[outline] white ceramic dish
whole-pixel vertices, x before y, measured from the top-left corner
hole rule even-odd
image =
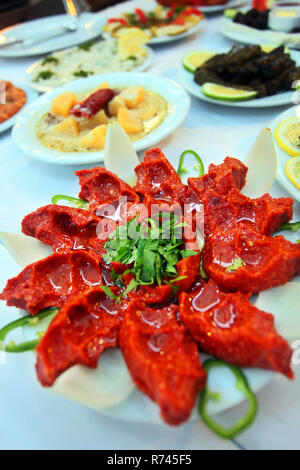
[[[285,167],[287,162],[291,157],[284,152],[278,145],[275,139],[274,140],[277,156],[277,180],[286,191],[296,200],[300,203],[300,191],[288,178],[285,172]],[[279,124],[283,121],[297,116],[300,117],[300,106],[298,105],[291,108],[280,114],[271,122],[270,127],[273,134]]]
[[[19,148],[31,157],[45,162],[64,165],[73,164],[82,164],[95,163],[103,161],[104,155],[104,151],[90,152],[68,152],[64,153],[48,148],[41,143],[36,134],[36,126],[41,116],[50,109],[52,100],[61,93],[67,89],[76,93],[83,93],[88,92],[94,89],[100,84],[105,81],[109,82],[112,87],[134,86],[139,85],[155,92],[163,97],[169,104],[169,108],[167,116],[157,128],[134,143],[135,150],[138,151],[151,147],[171,134],[184,120],[190,108],[190,98],[183,88],[177,83],[165,78],[155,76],[148,73],[140,73],[124,72],[122,73],[117,73],[97,75],[75,81],[63,87],[58,88],[42,96],[22,113],[13,130],[13,137]]]
[[[225,106],[248,108],[263,108],[284,105],[293,104],[292,98],[295,91],[291,91],[281,92],[276,94],[272,96],[268,96],[263,98],[256,98],[251,100],[239,101],[227,101],[210,98],[204,95],[201,90],[201,86],[194,82],[194,74],[189,72],[182,67],[179,73],[179,81],[182,86],[193,95],[202,100],[212,103]],[[290,52],[291,58],[295,60],[297,65],[300,66],[300,52],[292,51]],[[223,51],[218,51],[218,53],[225,52]]]
[[[205,18],[193,27],[181,34],[171,36],[157,37],[153,37],[149,40],[148,44],[152,46],[177,41],[183,39],[201,31],[203,27],[206,22]],[[108,33],[102,30],[102,36],[106,39],[112,39],[112,36]]]
[[[57,88],[58,87],[52,87],[49,85],[45,85],[41,82],[36,82],[32,79],[35,77],[36,70],[39,65],[43,59],[36,62],[30,66],[27,70],[27,82],[30,87],[40,92],[47,92]],[[130,71],[131,72],[138,73],[146,70],[150,67],[153,62],[154,58],[154,52],[150,47],[144,46],[147,51],[147,55],[143,63]],[[74,48],[68,49],[62,52],[66,52],[69,50],[73,49]],[[65,85],[65,83],[60,85],[61,86]],[[76,80],[76,78],[73,79]]]
[[[242,5],[246,3],[247,0],[230,0],[228,3],[220,5],[202,6],[199,7],[199,8],[202,12],[207,14],[210,13],[214,13],[223,11],[226,9],[235,8]]]
[[[264,44],[285,45],[296,49],[300,49],[300,33],[288,33],[276,31],[272,31],[271,29],[264,30],[260,30],[244,25],[238,23],[234,23],[230,18],[223,17],[221,21],[220,32],[226,37],[232,40],[240,43],[249,44]]]
[[[84,12],[78,19],[78,29],[75,31],[57,35],[57,36],[25,48],[21,44],[17,44],[0,48],[0,57],[7,57],[13,58],[47,54],[53,51],[69,47],[94,39],[101,34],[101,30],[105,21],[104,16],[97,14]],[[64,13],[63,15],[56,15],[27,22],[13,27],[6,32],[5,36],[9,39],[13,37],[19,37],[23,39],[38,39],[39,35],[45,33],[45,29],[50,32],[56,30],[60,27],[74,22],[75,20]]]
[[[13,126],[14,126],[18,118],[22,112],[26,110],[27,107],[37,99],[38,95],[35,91],[31,90],[29,87],[17,82],[13,81],[13,85],[18,87],[22,89],[26,92],[27,97],[27,101],[25,105],[20,109],[18,113],[17,113],[9,119],[1,123],[0,124],[0,133],[1,133],[7,130]]]

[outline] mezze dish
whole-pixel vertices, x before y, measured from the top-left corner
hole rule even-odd
[[[53,53],[31,66],[27,72],[30,85],[34,88],[40,91],[47,91],[70,82],[77,79],[99,74],[112,72],[141,71],[151,64],[152,56],[152,51],[147,47],[140,44],[136,38],[132,38],[124,37],[123,40],[91,41],[80,45],[76,47]]]
[[[100,150],[104,148],[108,124],[116,120],[130,137],[132,141],[140,139],[157,127],[166,117],[168,110],[168,103],[159,95],[140,86],[114,89],[107,83],[102,83],[97,90],[93,90],[88,95],[82,96],[66,91],[59,95],[52,101],[51,110],[43,115],[37,126],[37,133],[38,137],[44,145],[50,148],[64,152],[77,152]]]
[[[22,107],[26,104],[27,100],[26,92],[22,89],[16,86],[12,83],[8,81],[0,80],[0,124],[6,121],[19,112]]]
[[[275,329],[273,316],[255,307],[249,300],[251,294],[285,284],[300,273],[300,245],[291,243],[282,236],[272,236],[283,224],[291,226],[293,200],[289,198],[272,198],[268,193],[254,200],[240,193],[246,182],[247,168],[240,160],[228,157],[219,165],[211,164],[206,174],[201,159],[194,151],[199,176],[188,179],[188,185],[183,184],[180,177],[185,173],[184,159],[189,150],[182,154],[177,173],[159,148],[146,151],[144,161],[135,168],[137,182],[133,188],[105,168],[99,167],[76,172],[81,187],[79,199],[60,195],[54,197],[51,204],[42,207],[23,218],[22,232],[48,245],[53,249],[53,254],[26,267],[19,275],[9,280],[0,297],[9,305],[27,310],[27,316],[1,329],[0,337],[3,342],[8,333],[18,326],[34,323],[50,315],[54,317],[47,329],[36,340],[16,345],[8,342],[6,351],[19,352],[36,348],[36,374],[42,386],[51,387],[65,371],[78,364],[95,369],[105,356],[105,350],[119,348],[135,386],[159,406],[163,421],[171,425],[180,425],[188,419],[200,394],[199,413],[211,429],[223,437],[232,438],[252,423],[257,411],[256,399],[240,367],[268,369],[293,378],[291,364],[292,350],[287,342]],[[215,368],[226,367],[234,374],[236,386],[249,401],[250,407],[245,416],[227,430],[215,422],[209,413],[209,403],[213,398],[207,379]],[[203,364],[200,359],[199,349],[214,357]],[[58,205],[62,200],[75,206]]]
[[[235,105],[239,102],[248,101],[248,103],[239,103],[240,106],[272,106],[290,103],[294,83],[300,78],[300,54],[296,52],[291,52],[283,46],[276,47],[271,45],[266,46],[254,45],[252,46],[233,46],[229,52],[216,53],[212,51],[193,51],[183,56],[183,66],[193,75],[192,79],[188,74],[183,75],[184,84],[194,95],[218,102],[228,102]],[[256,103],[250,104],[250,100]]]
[[[149,40],[154,39],[158,41],[161,38],[175,38],[180,35],[194,29],[204,18],[203,14],[199,9],[190,6],[172,5],[172,7],[165,7],[158,5],[152,11],[145,11],[140,8],[136,8],[133,12],[124,13],[119,17],[109,18],[106,25],[103,28],[103,33],[115,38],[121,37],[123,31],[132,28],[140,28],[148,36]]]

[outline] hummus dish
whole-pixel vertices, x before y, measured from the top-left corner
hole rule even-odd
[[[150,50],[145,47],[137,47],[133,52],[129,49],[128,54],[123,51],[117,41],[113,40],[96,42],[92,41],[80,45],[76,47],[54,53],[46,57],[29,68],[28,72],[30,79],[30,83],[33,88],[38,88],[44,91],[58,87],[77,79],[99,74],[114,72],[122,72],[131,71],[140,68],[146,61],[149,55]]]
[[[108,124],[117,121],[128,135],[132,141],[139,140],[159,126],[166,117],[168,112],[168,102],[159,95],[141,86],[136,86],[114,89],[106,82],[86,95],[77,95],[70,91],[66,91],[56,97],[52,102],[50,110],[42,116],[37,125],[36,131],[39,139],[46,147],[65,152],[84,152],[101,150],[104,148]]]

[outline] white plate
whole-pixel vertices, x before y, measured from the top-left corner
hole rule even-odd
[[[222,11],[226,9],[236,8],[237,7],[246,3],[247,0],[230,0],[228,3],[220,5],[204,6],[199,6],[198,8],[204,13],[213,13]]]
[[[43,83],[34,82],[33,79],[36,69],[42,61],[43,59],[36,62],[30,66],[27,70],[27,82],[30,87],[40,92],[48,92],[58,87],[52,87],[41,84]],[[153,62],[154,58],[154,52],[150,47],[144,46],[147,51],[147,55],[143,63],[137,67],[136,67],[131,71],[137,73],[147,70]],[[72,48],[66,50],[62,52],[67,52],[72,50]],[[78,80],[75,76],[73,80]]]
[[[74,32],[68,32],[25,48],[18,44],[0,48],[0,57],[23,57],[43,54],[47,54],[53,51],[73,46],[93,39],[101,34],[101,30],[105,21],[104,17],[100,14],[86,13],[82,13],[78,20],[78,29]],[[33,39],[38,38],[40,33],[45,33],[45,30],[54,31],[61,26],[67,25],[74,22],[74,19],[67,15],[63,14],[48,17],[35,20],[18,25],[10,29],[4,34],[7,38],[18,37],[26,39]]]
[[[277,180],[286,191],[295,199],[300,203],[300,190],[296,188],[292,182],[288,178],[285,172],[285,166],[288,160],[292,158],[283,151],[278,145],[274,137],[274,141],[277,155]],[[297,116],[300,117],[300,106],[297,105],[279,114],[271,123],[270,127],[273,134],[279,124],[284,120],[292,118]]]
[[[13,81],[13,85],[24,90],[26,93],[27,97],[27,101],[25,105],[14,115],[9,119],[1,123],[0,124],[0,133],[5,131],[9,129],[10,127],[14,126],[18,118],[23,111],[32,103],[37,99],[38,95],[37,93],[21,83]]]
[[[206,19],[204,18],[197,24],[193,27],[181,34],[171,36],[157,37],[153,37],[149,40],[148,44],[154,46],[155,45],[167,43],[177,41],[183,39],[192,35],[198,32],[202,29],[204,24],[206,23]],[[112,37],[109,33],[102,30],[102,36],[106,39],[112,39]]]
[[[220,29],[222,34],[232,40],[235,41],[246,44],[269,44],[280,45],[284,44],[290,47],[295,48],[300,48],[300,33],[289,33],[279,32],[273,31],[269,29],[265,30],[261,30],[237,23],[234,23],[230,18],[223,17],[221,23]]]
[[[239,101],[236,102],[232,101],[226,101],[214,99],[206,96],[202,93],[201,86],[194,82],[194,74],[189,72],[182,67],[179,73],[179,81],[183,87],[196,97],[208,102],[224,106],[236,107],[251,108],[263,108],[291,104],[293,103],[292,98],[295,92],[296,91],[287,91],[278,93],[274,95],[261,98],[256,98],[251,100]],[[300,52],[296,51],[290,51],[291,58],[295,60],[297,65],[300,66]],[[219,54],[225,51],[218,51]]]
[[[80,164],[95,163],[103,161],[104,155],[103,150],[95,152],[68,152],[64,153],[48,148],[41,143],[36,134],[36,125],[42,115],[49,111],[53,99],[64,91],[68,90],[78,93],[87,93],[93,90],[100,84],[105,81],[109,82],[112,87],[142,86],[157,93],[165,99],[169,104],[168,114],[161,124],[150,133],[133,143],[135,150],[139,151],[146,148],[150,148],[171,134],[184,120],[190,108],[190,99],[188,95],[179,84],[168,79],[152,75],[148,73],[141,73],[124,72],[120,73],[116,73],[97,75],[75,81],[63,87],[58,88],[40,97],[37,101],[27,108],[17,121],[17,123],[13,129],[13,137],[18,147],[31,157],[45,162],[64,165],[73,164]]]

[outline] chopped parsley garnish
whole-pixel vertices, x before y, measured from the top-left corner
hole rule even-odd
[[[72,74],[76,77],[85,77],[83,78],[90,76],[88,75],[93,75],[94,73],[93,71],[79,70],[80,71],[76,71]]]
[[[54,63],[56,66],[59,62],[60,61],[56,58],[52,56],[49,56],[45,58],[44,59],[41,64],[42,65],[44,65],[50,63]]]
[[[91,47],[95,44],[96,44],[97,41],[91,40],[89,41],[87,41],[79,45],[78,48],[79,49],[86,51],[90,51]]]
[[[227,272],[231,272],[235,271],[241,267],[246,265],[245,264],[244,262],[240,257],[236,259],[235,259],[233,263],[225,268],[226,273]]]
[[[183,224],[173,213],[160,213],[159,215],[149,218],[140,224],[137,220],[138,216],[130,221],[125,225],[118,227],[115,231],[110,234],[105,246],[106,252],[103,256],[104,262],[109,265],[113,262],[119,262],[123,264],[134,265],[123,274],[132,273],[135,277],[130,283],[123,295],[131,290],[135,289],[140,285],[150,285],[156,283],[159,285],[166,282],[163,277],[173,278],[167,282],[175,282],[180,280],[176,268],[176,264],[182,259],[197,254],[196,251],[182,249],[183,241],[181,237]]]
[[[49,79],[56,74],[48,70],[46,70],[38,73],[34,81],[45,80]]]
[[[132,60],[136,61],[137,59],[137,57],[132,55],[128,57],[127,60]]]

